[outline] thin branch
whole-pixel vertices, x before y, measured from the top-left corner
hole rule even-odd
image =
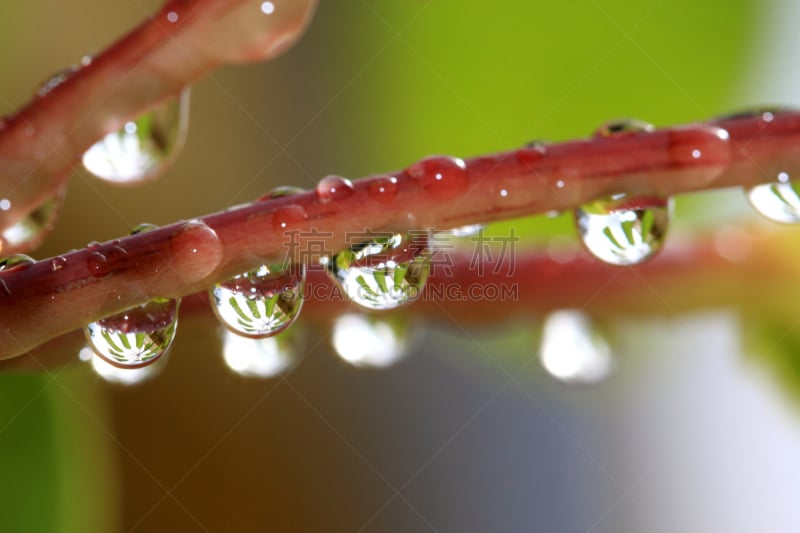
[[[350,232],[454,227],[572,208],[619,192],[637,198],[778,181],[780,172],[793,176],[800,170],[800,114],[791,112],[757,114],[708,123],[523,148],[465,161],[442,158],[426,159],[400,172],[356,181],[353,188],[315,191],[261,202],[204,217],[201,223],[181,223],[49,259],[0,274],[0,358],[12,357],[95,319],[142,303],[154,296],[181,296],[200,291],[221,280],[264,263],[284,259],[289,243],[302,249],[312,239],[331,251],[345,247]],[[274,2],[274,14],[259,13],[263,2],[240,0],[173,0],[153,17],[54,89],[16,114],[0,133],[0,196],[10,208],[0,213],[0,227],[7,227],[58,190],[84,151],[106,133],[166,99],[222,63],[272,58],[300,35],[314,9],[314,0]],[[588,269],[580,274],[593,280],[608,269],[594,262],[578,262]],[[643,268],[680,267],[666,256]],[[554,265],[544,262],[525,275],[542,277]],[[573,280],[561,280],[567,288]]]

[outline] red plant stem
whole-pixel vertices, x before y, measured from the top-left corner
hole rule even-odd
[[[171,0],[157,13],[44,96],[37,98],[0,126],[0,198],[10,201],[10,208],[0,212],[0,229],[9,227],[54,194],[79,162],[81,156],[92,144],[109,132],[118,130],[126,121],[170,98],[177,96],[184,87],[196,81],[224,63],[262,60],[276,57],[301,35],[313,12],[317,0],[273,0],[274,11],[268,15],[261,11],[261,0]]]
[[[66,267],[54,271],[52,261],[44,260],[28,268],[0,275],[6,290],[0,297],[0,357],[9,357],[27,351],[43,341],[157,296],[182,297],[263,263],[284,260],[290,243],[302,251],[315,244],[332,253],[348,245],[348,232],[371,230],[403,230],[411,228],[445,228],[570,208],[613,193],[628,192],[637,195],[667,195],[703,189],[774,181],[778,171],[793,174],[797,169],[797,147],[800,140],[800,113],[783,113],[767,123],[757,117],[722,123],[726,130],[707,126],[670,128],[642,134],[569,142],[548,147],[544,153],[526,149],[470,159],[459,175],[446,160],[433,159],[425,163],[428,174],[412,177],[406,172],[397,172],[393,183],[384,175],[356,181],[353,189],[342,189],[329,201],[329,195],[318,196],[315,191],[259,202],[202,218],[206,226],[181,223],[65,255]],[[61,298],[70,304],[54,310],[53,299]],[[410,173],[417,175],[419,164],[412,167]],[[429,177],[438,175],[446,178],[438,181]]]

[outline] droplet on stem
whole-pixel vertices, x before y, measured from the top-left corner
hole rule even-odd
[[[298,317],[303,303],[303,294],[305,278],[305,264],[292,264],[286,267],[279,265],[262,265],[258,268],[217,284],[210,291],[210,299],[214,312],[227,328],[238,335],[254,338],[261,338],[273,336],[288,328]]]
[[[790,224],[800,223],[800,183],[791,181],[788,173],[782,171],[778,176],[778,182],[757,185],[747,190],[747,196],[750,203],[760,214],[769,219],[776,222]]]
[[[333,259],[325,264],[329,274],[340,286],[353,303],[368,309],[379,310],[392,309],[411,302],[420,296],[430,270],[429,232],[418,231],[405,234],[397,233],[389,233],[364,235],[366,240],[336,254]]]
[[[126,123],[117,131],[108,134],[85,152],[82,161],[85,168],[99,178],[118,184],[132,184],[156,178],[176,157],[182,147],[188,125],[190,89],[186,88],[177,99],[172,100]]]
[[[640,197],[630,198],[624,194],[619,194],[583,205],[574,211],[578,233],[584,245],[594,256],[603,261],[615,265],[629,265],[638,264],[652,258],[661,248],[665,240],[672,208],[672,200],[659,197]]]
[[[125,369],[144,367],[153,363],[166,352],[174,339],[177,326],[179,301],[174,299],[162,299],[158,298],[128,310],[91,323],[83,330],[87,340],[97,355],[113,366]]]
[[[3,230],[0,234],[0,249],[5,250],[10,249],[14,250],[31,249],[37,246],[52,229],[64,199],[65,187],[63,187],[55,195],[48,198],[37,207],[11,226]],[[10,202],[5,200],[11,208]]]

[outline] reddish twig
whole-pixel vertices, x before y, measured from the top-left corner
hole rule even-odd
[[[664,197],[684,192],[777,181],[778,173],[797,173],[800,114],[788,112],[736,118],[710,123],[531,147],[460,162],[444,158],[427,159],[402,172],[357,181],[352,189],[340,186],[333,193],[326,182],[322,191],[275,199],[204,217],[203,224],[181,223],[71,253],[0,275],[0,358],[12,357],[95,319],[141,303],[154,296],[188,295],[261,263],[281,259],[286,253],[287,235],[300,237],[292,244],[301,248],[313,237],[331,251],[347,245],[347,232],[453,227],[571,208],[611,194]],[[35,100],[8,122],[0,134],[0,195],[11,207],[0,213],[0,227],[8,227],[58,189],[78,158],[92,143],[127,120],[154,106],[224,62],[266,59],[278,53],[299,36],[314,6],[314,0],[276,2],[274,14],[259,16],[262,2],[239,0],[173,0],[152,18],[42,98]],[[590,280],[608,268],[579,261]],[[527,276],[544,276],[552,265],[539,262]],[[675,269],[682,263],[663,258],[657,264]],[[709,259],[701,253],[697,261]]]

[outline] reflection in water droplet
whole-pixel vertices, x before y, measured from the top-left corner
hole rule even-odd
[[[761,215],[775,222],[791,224],[800,223],[800,182],[790,182],[788,174],[783,172],[778,175],[778,182],[758,185],[747,190],[747,196],[750,203]]]
[[[280,186],[273,189],[269,192],[259,198],[259,201],[265,201],[273,199],[296,195],[306,192],[305,189],[293,186]]]
[[[91,147],[83,156],[83,164],[88,171],[101,179],[120,184],[130,184],[157,177],[165,167],[173,161],[183,144],[188,124],[189,96],[191,91],[187,88],[175,99],[126,123],[118,131],[110,133]]]
[[[338,355],[346,362],[357,367],[363,367],[386,368],[396,363],[408,353],[407,333],[403,323],[397,321],[383,319],[368,315],[351,313],[339,316],[334,323],[331,340],[333,346]]]
[[[165,353],[173,341],[177,326],[179,301],[172,299],[154,299],[147,303],[89,324],[84,330],[85,336],[96,354],[112,365],[121,368],[135,368],[150,365]]]
[[[18,271],[26,269],[35,263],[34,259],[24,254],[16,254],[0,259],[0,272]]]
[[[148,232],[154,230],[158,228],[158,226],[150,223],[141,223],[133,228],[130,233],[130,235],[136,235],[142,233]]]
[[[261,338],[275,335],[290,326],[298,316],[302,306],[305,277],[305,265],[301,264],[296,265],[292,264],[287,267],[263,265],[257,269],[242,274],[214,286],[210,291],[210,300],[215,313],[227,328],[240,335],[255,338]]]
[[[412,301],[419,297],[430,272],[429,232],[417,231],[406,234],[376,233],[363,236],[369,239],[339,253],[325,265],[332,278],[339,283],[346,295],[356,304],[369,309],[378,310],[392,309]]]
[[[118,385],[133,386],[150,380],[160,375],[166,365],[168,358],[167,356],[162,357],[149,366],[134,368],[120,368],[110,364],[105,360],[94,353],[90,347],[85,347],[79,352],[79,356],[82,361],[89,362],[97,375],[107,382]]]
[[[57,256],[52,259],[51,262],[52,269],[54,272],[62,269],[67,266],[67,259],[62,256]]]
[[[0,249],[29,249],[35,247],[47,234],[52,228],[63,200],[65,188],[62,188],[57,194],[47,199],[38,207],[11,226],[3,230],[0,236]]]
[[[651,124],[637,119],[628,118],[610,121],[600,126],[594,133],[594,137],[615,137],[645,132],[652,132],[656,128]]]
[[[596,257],[605,262],[616,265],[630,265],[640,263],[654,256],[661,248],[664,242],[672,206],[671,200],[658,197],[649,197],[629,198],[625,195],[616,195],[609,198],[594,201],[575,210],[575,218],[580,237],[587,249]]]
[[[237,374],[247,377],[269,378],[279,375],[293,365],[297,359],[298,351],[297,345],[300,340],[300,335],[293,335],[294,330],[276,336],[258,339],[248,339],[226,329],[222,331],[223,337],[223,355],[226,365]]]
[[[570,384],[596,384],[607,378],[613,371],[614,363],[608,342],[593,326],[591,319],[581,311],[573,310],[562,310],[550,314],[544,323],[539,357],[545,370],[559,381]]]

